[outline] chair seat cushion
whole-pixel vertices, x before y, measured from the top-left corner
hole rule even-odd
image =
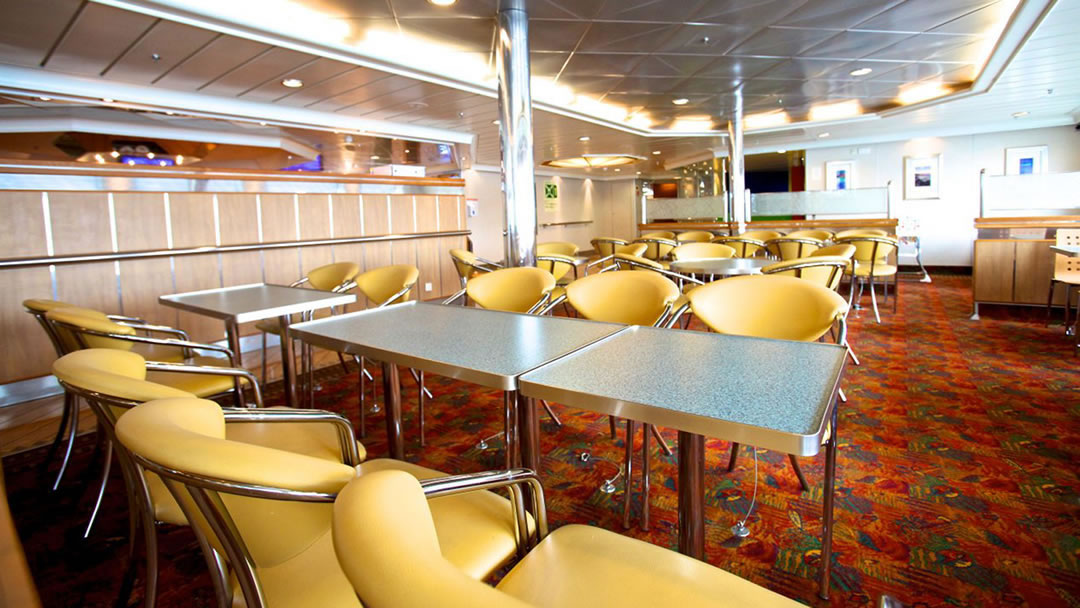
[[[533,606],[561,608],[607,606],[675,606],[679,608],[704,607],[795,607],[801,604],[718,568],[667,549],[592,526],[566,525],[552,532],[500,581],[497,588]]]
[[[873,265],[873,276],[877,277],[882,276],[891,276],[896,274],[897,270],[897,266],[878,262]],[[870,276],[871,266],[870,262],[860,262],[856,261],[855,266],[855,272],[856,276],[865,277]]]
[[[327,460],[341,462],[342,456],[336,428],[333,424],[325,422],[244,422],[230,421],[226,426],[226,439],[288,451]],[[361,462],[366,458],[366,450],[361,442],[356,443]],[[268,409],[290,409],[277,407]]]
[[[327,528],[327,532],[302,552],[290,559],[274,566],[257,568],[257,576],[268,607],[310,608],[359,608],[363,606],[340,566],[333,548],[331,532]],[[235,579],[231,576],[233,589],[233,608],[242,608],[246,606],[242,592]]]
[[[516,548],[515,531],[511,506],[508,500],[491,492],[483,491],[436,498],[429,501],[432,515],[442,553],[445,558],[468,576],[477,580],[483,580],[498,569],[515,555]],[[361,475],[381,470],[402,470],[419,479],[446,477],[446,473],[402,461],[387,459],[376,459],[363,463],[358,469]],[[533,524],[531,518],[528,525],[532,530]]]

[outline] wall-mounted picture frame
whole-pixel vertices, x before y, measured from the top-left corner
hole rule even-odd
[[[1048,158],[1048,146],[1044,145],[1034,146],[1005,148],[1005,175],[1042,174],[1046,173]]]
[[[940,199],[941,163],[941,154],[934,155],[904,158],[904,200],[910,200]]]
[[[825,189],[830,191],[839,190],[847,190],[854,189],[854,172],[855,162],[851,160],[844,160],[842,161],[830,161],[826,163],[825,168],[826,182]]]

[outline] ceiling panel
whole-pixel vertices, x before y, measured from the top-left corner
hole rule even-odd
[[[810,0],[777,21],[776,25],[813,28],[829,28],[841,30],[850,28],[903,2],[903,0],[860,0],[853,2],[837,2],[830,0]]]
[[[543,51],[566,52],[573,49],[590,26],[587,22],[554,21],[530,20],[529,27],[529,47],[532,52]],[[489,43],[491,38],[491,28],[488,31]]]
[[[104,70],[157,21],[147,16],[95,3],[88,3],[83,9],[46,64],[47,69],[83,75],[98,75]]]
[[[314,110],[337,111],[381,97],[418,84],[415,80],[410,79],[399,76],[392,75],[372,82],[366,82],[338,95],[305,106]]]
[[[754,32],[754,28],[748,26],[726,25],[710,25],[688,24],[680,27],[656,49],[656,52],[667,53],[688,53],[713,56],[722,55],[728,52],[740,42]]]
[[[846,31],[841,32],[817,45],[814,46],[801,53],[806,56],[828,58],[842,58],[857,59],[874,55],[877,51],[896,44],[912,36],[908,33],[900,34],[876,32]]]
[[[481,19],[463,19],[426,18],[404,20],[400,21],[401,29],[407,34],[438,42],[441,47],[445,47],[449,50],[476,52],[488,52],[492,47],[493,33],[495,22],[493,18]]]
[[[243,99],[258,101],[267,101],[283,99],[292,95],[300,95],[310,85],[317,85],[351,71],[354,66],[341,62],[324,58],[320,58],[314,62],[305,64],[298,68],[277,76],[242,94]],[[280,83],[283,78],[295,78],[300,80],[304,83],[304,87],[297,89],[285,87]]]
[[[158,21],[146,35],[130,48],[105,73],[111,77],[130,82],[145,83],[153,82],[160,76],[179,64],[219,35],[212,32],[178,23],[166,21]]]
[[[947,33],[981,35],[993,30],[1002,20],[1007,18],[1012,6],[1012,2],[997,1],[984,7],[947,22],[931,30],[932,32]]]
[[[387,73],[363,67],[354,67],[349,70],[328,78],[320,82],[308,85],[289,94],[285,97],[278,98],[274,102],[292,106],[307,106],[339,95],[384,78],[388,77]]]
[[[872,54],[874,59],[887,59],[911,61],[916,61],[940,54],[950,53],[950,56],[971,62],[976,60],[977,49],[981,46],[977,40],[969,36],[960,35],[918,34],[910,37],[896,44]]]
[[[781,57],[787,57],[798,56],[804,51],[836,35],[836,31],[812,29],[794,29],[770,27],[756,34],[748,40],[740,44],[733,49],[733,53],[741,55],[761,55]]]
[[[456,17],[475,18],[489,18],[496,13],[498,6],[497,0],[459,0],[449,7],[436,6],[426,0],[398,0],[374,2],[357,2],[353,0],[339,0],[337,1],[357,7],[357,10],[365,9],[370,5],[390,4],[396,17],[403,20],[418,18],[452,18]]]
[[[697,77],[710,78],[726,78],[732,80],[749,78],[763,73],[781,63],[782,59],[766,59],[760,58],[723,56],[716,58],[693,75]]]
[[[726,0],[705,2],[701,3],[701,8],[694,14],[690,20],[696,23],[719,24],[751,29],[756,29],[772,23],[798,9],[806,4],[806,0]]]
[[[762,79],[803,80],[822,77],[840,72],[846,75],[851,69],[850,62],[844,60],[790,59],[779,62],[769,70],[755,75],[754,79]]]
[[[316,57],[288,49],[274,47],[263,53],[225,73],[200,88],[201,91],[211,94],[232,96],[239,95],[271,79],[279,79],[304,65],[315,61]]]
[[[262,53],[268,52],[272,47],[266,44],[230,36],[223,36],[215,39],[154,82],[164,87],[186,90],[196,90],[227,72],[240,66]]]
[[[44,59],[49,49],[79,8],[81,2],[77,0],[40,0],[33,2],[19,2],[9,1],[0,3],[0,62],[25,66],[36,66]]]
[[[645,23],[626,23],[594,22],[589,29],[577,50],[588,52],[606,52],[617,51],[645,54],[655,51],[663,42],[674,34],[681,27],[676,25]]]
[[[858,29],[921,32],[928,31],[984,7],[993,4],[993,0],[935,0],[931,2],[924,0],[907,0],[857,25]]]

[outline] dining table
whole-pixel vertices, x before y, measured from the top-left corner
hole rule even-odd
[[[683,553],[703,560],[705,533],[705,437],[709,437],[803,457],[813,457],[825,451],[822,548],[819,596],[828,599],[836,474],[837,396],[845,365],[846,349],[840,345],[811,342],[799,342],[646,327],[632,326],[520,376],[519,391],[523,396],[678,430],[678,549]]]
[[[539,471],[539,428],[535,400],[520,397],[517,380],[521,375],[567,355],[626,328],[619,324],[594,322],[576,318],[522,314],[470,307],[412,301],[404,303],[334,316],[293,325],[290,333],[306,343],[371,359],[381,363],[389,453],[392,458],[402,459],[405,454],[402,426],[401,392],[398,365],[503,391],[505,456],[507,467],[524,466]]]
[[[283,380],[286,403],[289,407],[296,407],[298,402],[296,372],[293,346],[290,334],[291,315],[355,303],[356,294],[334,292],[270,284],[258,283],[159,296],[159,301],[162,305],[205,316],[222,320],[225,326],[228,344],[238,366],[242,366],[242,351],[238,324],[273,318],[279,319],[281,332]],[[237,380],[238,393],[243,395]]]
[[[711,277],[724,277],[755,274],[760,274],[763,268],[777,262],[766,258],[736,258],[710,258],[670,261],[670,270],[680,273],[702,276],[707,275]]]

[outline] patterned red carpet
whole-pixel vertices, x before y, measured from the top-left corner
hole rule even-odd
[[[1041,310],[984,308],[982,322],[970,321],[970,277],[939,276],[932,285],[904,282],[899,314],[884,306],[880,326],[866,309],[853,320],[852,342],[864,365],[849,367],[844,385],[849,401],[841,410],[832,606],[870,606],[885,592],[912,606],[1079,606],[1080,595],[1080,364],[1059,324],[1045,329]],[[801,461],[813,489],[803,494],[784,454],[758,451],[760,484],[749,538],[734,539],[728,529],[747,509],[754,479],[754,457],[744,451],[735,472],[725,473],[729,445],[715,440],[707,445],[707,561],[810,605],[817,605],[815,575],[820,554],[822,456]],[[126,517],[117,478],[104,515],[88,541],[80,537],[92,490],[82,485],[94,443],[87,437],[80,445],[76,465],[60,492],[48,493],[38,473],[43,449],[4,459],[12,509],[47,606],[104,606],[112,603],[126,545]],[[607,418],[554,405],[565,426],[557,428],[545,418],[543,476],[552,524],[587,523],[621,531],[621,489],[610,495],[599,489],[620,462],[622,441],[609,439]],[[436,398],[427,409],[427,448],[417,446],[414,384],[405,380],[407,447],[411,460],[452,473],[496,468],[502,459],[497,438],[486,451],[475,447],[479,439],[498,433],[501,395],[455,381],[431,377],[429,384]],[[164,532],[161,607],[213,605],[211,590],[195,541],[186,528]],[[629,530],[627,534],[673,548],[676,522],[675,458],[654,458],[651,531]],[[355,373],[342,377],[324,376],[320,404],[356,419]],[[382,414],[369,416],[366,444],[371,455],[385,454]],[[593,455],[586,463],[578,455],[586,449]],[[675,432],[664,432],[673,445]]]

